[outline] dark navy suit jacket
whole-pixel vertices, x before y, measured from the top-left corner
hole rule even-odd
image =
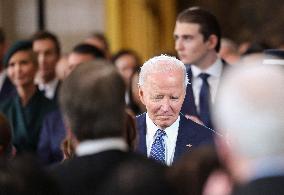
[[[187,119],[182,115],[180,115],[180,118],[178,134],[176,144],[173,162],[174,162],[180,158],[184,153],[190,151],[190,149],[197,147],[201,145],[210,144],[214,145],[214,141],[213,138],[215,134],[214,131],[206,127],[196,123],[189,119]],[[147,156],[146,137],[146,113],[144,113],[136,118],[137,120],[138,136],[138,144],[137,151]],[[192,146],[186,146],[190,144]]]
[[[57,110],[50,113],[46,116],[41,130],[40,137],[38,145],[37,153],[39,158],[42,163],[46,165],[58,162],[62,160],[63,158],[63,153],[61,149],[61,144],[65,137],[66,133],[66,131],[61,114],[59,110]]]

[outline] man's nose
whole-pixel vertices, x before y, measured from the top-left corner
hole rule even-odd
[[[45,60],[45,56],[43,54],[39,54],[38,57],[38,61],[39,65],[43,65]]]
[[[183,49],[183,44],[181,40],[179,39],[178,38],[175,42],[175,49],[178,51]]]
[[[165,98],[162,102],[162,103],[161,107],[162,111],[166,112],[170,110],[170,103],[169,99],[167,99]]]

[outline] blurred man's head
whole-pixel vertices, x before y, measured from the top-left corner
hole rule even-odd
[[[70,127],[79,141],[91,139],[96,139],[122,136],[125,125],[125,85],[123,80],[113,65],[103,60],[96,60],[94,61],[84,63],[77,67],[63,82],[60,92],[60,104],[67,123]]]
[[[33,35],[32,39],[33,43],[33,50],[37,55],[39,67],[38,73],[40,82],[45,83],[47,83],[55,78],[56,76],[55,70],[58,59],[59,61],[60,55],[60,44],[57,37],[53,34],[49,32],[45,31],[40,31]]]
[[[197,7],[193,7],[185,10],[180,13],[177,18],[174,32],[175,44],[175,48],[181,61],[185,64],[193,64],[197,66],[206,66],[207,56],[212,53],[215,54],[219,51],[220,47],[221,31],[217,20],[215,16],[206,10]]]
[[[188,81],[184,64],[180,61],[173,57],[162,55],[150,59],[144,63],[141,69],[139,80],[139,95],[141,100],[146,107],[148,113],[151,120],[158,126],[163,129],[164,129],[170,126],[175,122],[179,115],[180,110],[184,100],[186,90],[186,86]]]
[[[105,55],[101,50],[94,46],[89,44],[82,43],[75,46],[71,52],[68,57],[68,62],[67,75],[68,75],[80,64],[86,62],[92,61],[96,59],[105,59]]]
[[[241,172],[240,167],[244,166],[242,160],[247,163],[255,160],[281,156],[283,159],[284,153],[284,93],[283,89],[284,77],[284,70],[279,67],[266,65],[257,64],[248,66],[244,65],[230,72],[225,78],[220,89],[214,112],[214,119],[218,127],[228,140],[228,145],[224,145],[218,149],[221,151],[227,148],[226,155],[230,162],[228,164]]]

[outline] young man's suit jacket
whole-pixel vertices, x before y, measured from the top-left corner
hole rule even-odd
[[[190,84],[188,84],[186,90],[186,95],[181,109],[181,113],[182,113],[185,115],[191,115],[195,116],[199,118],[199,115],[197,111],[197,107],[195,104],[195,99],[192,87],[192,85]],[[222,60],[223,66],[221,78],[222,80],[222,75],[223,77],[225,71],[231,66],[226,63],[226,62]],[[187,68],[187,72],[188,78],[190,83],[192,82],[192,73],[190,65]],[[214,126],[210,127],[210,128],[214,129]],[[220,82],[221,84],[221,81]]]
[[[176,144],[174,156],[173,163],[181,157],[184,153],[189,151],[193,148],[206,144],[212,144],[212,146],[214,142],[213,138],[215,134],[212,130],[209,129],[204,126],[198,124],[189,119],[186,119],[184,116],[180,114],[180,118],[178,134]],[[138,134],[138,144],[137,151],[142,154],[147,155],[146,139],[146,129],[147,131],[146,122],[146,113],[144,113],[136,118],[137,122]]]

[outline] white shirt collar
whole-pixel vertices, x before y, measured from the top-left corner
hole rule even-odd
[[[162,129],[158,126],[154,124],[154,123],[150,118],[148,114],[149,113],[146,113],[146,117],[147,131],[148,129],[150,130],[146,132],[152,137],[154,137],[156,132],[158,129]],[[162,130],[166,131],[167,137],[171,136],[174,129],[178,129],[179,125],[180,117],[179,115],[178,117],[174,123],[170,126]]]
[[[45,90],[45,96],[50,99],[52,99],[54,97],[57,85],[58,85],[59,80],[56,78],[47,83],[39,83],[38,86],[40,90]]]
[[[166,163],[167,165],[171,165],[173,161],[174,157],[175,150],[178,133],[179,128],[180,116],[178,116],[177,120],[170,126],[164,129],[165,133],[166,131],[165,142],[166,147],[165,150],[166,154],[165,155],[166,159]],[[148,115],[148,113],[146,113],[146,121],[147,131],[146,136],[147,156],[151,155],[150,154],[151,148],[153,143],[155,139],[155,135],[157,130],[162,128],[155,125]]]
[[[220,77],[222,73],[222,67],[223,69],[222,65],[223,67],[222,60],[219,58],[217,58],[215,62],[208,68],[206,70],[202,70],[198,67],[194,65],[191,65],[191,67],[192,73],[194,77],[198,77],[200,73],[206,73],[210,74],[210,76],[216,77]]]
[[[75,150],[77,156],[81,156],[94,154],[105,151],[110,150],[114,150],[114,149],[123,151],[127,151],[128,149],[128,147],[124,139],[122,138],[103,138],[105,139],[92,140],[88,140],[81,142],[80,143],[76,148],[76,152]]]

